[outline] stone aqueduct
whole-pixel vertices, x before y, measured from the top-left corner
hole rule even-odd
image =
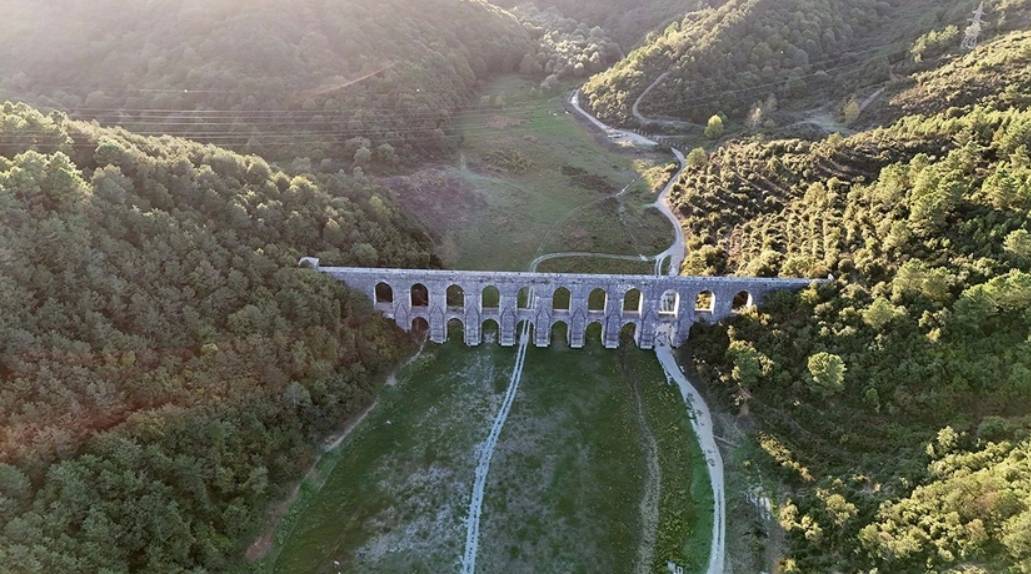
[[[780,290],[796,290],[809,286],[812,280],[759,278],[557,274],[551,273],[498,272],[320,267],[317,258],[303,258],[301,264],[327,274],[370,297],[376,309],[395,322],[402,330],[409,331],[422,322],[432,341],[440,343],[447,341],[449,326],[460,321],[466,344],[474,346],[484,342],[484,326],[494,322],[502,346],[516,345],[518,331],[525,325],[532,327],[533,343],[539,347],[549,347],[556,325],[564,325],[568,344],[573,348],[582,348],[593,325],[601,326],[601,339],[606,348],[618,348],[622,331],[632,329],[635,342],[640,348],[653,349],[658,337],[666,337],[675,348],[687,341],[693,323],[715,323],[742,309],[760,304],[769,293]]]

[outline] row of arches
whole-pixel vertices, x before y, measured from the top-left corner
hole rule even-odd
[[[501,330],[499,324],[494,319],[487,319],[481,324],[480,337],[480,343],[494,343],[498,342]],[[571,335],[568,324],[563,321],[555,321],[550,328],[550,340],[552,344],[560,343],[571,344]],[[446,341],[460,341],[465,340],[465,325],[460,319],[454,318],[448,321],[446,329]],[[602,323],[596,321],[587,325],[585,332],[585,343],[604,344],[604,329]],[[633,322],[627,322],[620,328],[620,339],[623,344],[636,341],[638,325]],[[430,325],[425,318],[420,317],[413,319],[411,327],[413,333],[419,336],[427,336],[430,330]],[[528,329],[532,342],[535,335],[535,326],[530,322],[524,320],[517,323],[516,332],[517,339],[525,329]]]
[[[681,310],[681,294],[674,290],[668,290],[660,298],[659,314],[677,316]],[[428,307],[430,302],[429,288],[419,282],[410,287],[407,294],[409,305],[413,308]],[[608,292],[601,288],[595,288],[588,295],[588,312],[609,312],[610,298]],[[643,313],[643,297],[641,291],[635,288],[628,291],[624,294],[621,307],[622,313]],[[482,310],[496,309],[500,306],[501,298],[499,288],[487,285],[480,293],[480,306]],[[559,287],[551,295],[551,309],[558,311],[570,311],[572,298],[569,288]],[[460,285],[450,285],[446,292],[446,303],[449,308],[464,308],[466,304],[466,294]],[[697,294],[694,308],[696,312],[711,312],[715,310],[716,298],[712,291],[704,291]],[[375,304],[395,303],[393,287],[383,281],[375,286]],[[748,291],[740,291],[733,299],[731,307],[732,311],[739,312],[753,305],[753,297]],[[517,306],[520,310],[532,308],[532,293],[529,287],[524,287],[517,294]]]

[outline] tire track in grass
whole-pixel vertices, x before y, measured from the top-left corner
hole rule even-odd
[[[527,322],[522,331],[514,369],[501,408],[496,416],[487,439],[480,451],[468,513],[466,542],[460,568],[461,574],[475,574],[478,549],[479,529],[486,484],[494,451],[518,390],[527,353],[530,326]],[[540,263],[551,258],[597,256],[619,259],[630,258],[647,261],[655,260],[656,274],[662,274],[662,268],[666,261],[671,262],[669,274],[677,275],[684,256],[684,241],[683,232],[668,203],[668,198],[673,187],[687,167],[680,150],[672,149],[680,167],[651,206],[657,209],[673,223],[675,240],[667,250],[651,258],[641,255],[627,256],[587,253],[558,253],[536,257],[531,263],[530,271],[536,271]],[[638,409],[645,436],[650,475],[644,498],[641,503],[642,519],[655,525],[645,527],[639,558],[638,572],[647,572],[654,550],[657,529],[660,467],[657,459],[657,443],[644,418],[642,399],[638,394]],[[578,101],[579,90],[572,95],[571,102],[576,111],[607,132],[623,137],[635,145],[655,146],[655,142],[639,135],[610,128],[580,108]],[[577,211],[611,196],[578,207],[551,228],[538,249],[538,254],[553,230]],[[529,308],[534,309],[537,301],[531,288],[529,296]],[[631,183],[613,197],[618,197],[629,191]],[[647,542],[650,530],[651,543]]]
[[[658,336],[655,351],[669,381],[676,383],[691,414],[692,426],[704,454],[714,499],[712,536],[706,574],[722,574],[725,569],[725,535],[726,527],[725,492],[723,460],[715,441],[711,415],[707,405],[701,395],[681,370],[668,340]],[[678,276],[686,253],[683,230],[669,203],[669,197],[673,188],[686,168],[685,157],[678,149],[670,148],[681,167],[667,184],[654,205],[674,224],[675,239],[670,248],[655,258],[655,275]],[[611,136],[618,135],[630,141],[642,139],[654,146],[655,142],[637,134],[612,128],[599,120],[579,106],[579,89],[572,95],[571,104],[578,112]],[[663,268],[668,260],[669,266],[664,272]]]
[[[464,574],[474,574],[476,567],[476,560],[478,551],[479,529],[485,488],[494,452],[501,432],[508,417],[520,383],[525,362],[529,340],[529,327],[527,323],[522,330],[514,369],[501,407],[496,416],[487,439],[481,448],[478,462],[475,472],[474,485],[468,513],[466,542],[460,571]],[[532,302],[533,295],[531,290],[530,298]]]

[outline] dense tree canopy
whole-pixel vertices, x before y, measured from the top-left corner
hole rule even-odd
[[[619,48],[599,26],[591,27],[572,18],[565,17],[553,9],[541,11],[531,4],[517,7],[512,11],[529,30],[538,43],[537,51],[528,53],[520,65],[520,71],[525,74],[546,75],[545,88],[553,87],[560,78],[583,78],[603,70],[619,59],[621,53]]]
[[[1031,556],[1025,539],[1031,514],[1031,471],[1026,464],[1031,415],[1031,269],[1022,249],[1031,228],[1031,111],[970,107],[938,115],[906,117],[892,126],[817,142],[756,140],[729,144],[689,170],[674,197],[693,239],[686,272],[835,277],[833,283],[775,299],[761,312],[745,314],[726,327],[702,329],[693,336],[696,366],[729,403],[747,401],[749,411],[761,424],[766,463],[785,484],[781,521],[791,536],[790,566],[801,572],[878,569],[882,572],[940,572],[962,565],[974,572],[1025,572]]]
[[[855,40],[856,35],[870,29],[890,13],[891,2],[877,0],[732,0],[719,7],[692,13],[637,49],[618,65],[592,79],[584,88],[589,106],[602,116],[618,121],[628,121],[632,103],[660,74],[669,74],[649,95],[642,107],[642,113],[681,116],[701,122],[717,111],[743,114],[754,101],[771,93],[798,94],[805,86],[805,82],[822,61],[840,53]],[[793,74],[799,82],[787,82]]]
[[[651,83],[666,74],[640,105],[645,116],[675,116],[702,123],[715,112],[726,112],[732,120],[744,120],[755,103],[775,94],[784,103],[803,99],[816,106],[821,102],[804,97],[814,94],[837,96],[890,81],[892,64],[906,59],[911,66],[907,73],[932,66],[939,55],[958,49],[959,38],[942,29],[966,25],[973,3],[962,0],[730,0],[719,6],[690,13],[638,47],[616,66],[592,78],[585,86],[586,102],[598,115],[616,122],[632,123],[631,106]],[[1025,28],[1031,14],[1031,2],[1023,0],[990,3],[988,25],[981,40],[988,40],[1000,32]],[[978,92],[977,84],[988,81],[1001,63],[983,64],[971,57],[980,70],[965,91]],[[928,100],[938,97],[937,90],[920,92]],[[927,20],[941,27],[929,30],[923,27]],[[918,53],[923,64],[913,63],[913,54]]]
[[[432,264],[423,234],[404,223],[387,191],[366,181],[343,176],[289,175],[258,158],[168,137],[148,138],[43,114],[24,105],[1,104],[0,113],[0,393],[0,570],[7,572],[173,572],[222,570],[238,555],[242,536],[255,526],[279,486],[300,473],[317,439],[366,406],[378,377],[407,346],[397,330],[373,313],[367,300],[323,276],[295,267],[298,257],[308,253],[339,264],[426,266]]]

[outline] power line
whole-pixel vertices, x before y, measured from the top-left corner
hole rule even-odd
[[[292,109],[288,108],[276,109],[236,110],[156,108],[113,108],[91,107],[55,108],[66,113],[105,114],[176,114],[201,116],[212,115],[247,116],[306,115],[321,116],[350,113],[357,113],[368,110],[385,110],[403,112],[398,106],[370,106],[354,107],[352,112],[340,110],[335,111]],[[853,64],[817,70],[809,74],[733,90],[726,90],[699,98],[684,100],[669,98],[659,101],[663,103],[683,102],[692,103],[725,96],[729,94],[745,92],[778,85],[788,82],[795,78],[810,77],[819,73],[839,69]],[[806,68],[851,59],[859,55],[874,52],[889,47],[893,47],[900,42],[896,41],[822,60],[807,63]],[[530,106],[536,105],[532,98],[510,103],[506,108]],[[447,115],[448,111],[422,113],[437,115]],[[141,88],[137,90],[162,90],[157,88]],[[857,65],[865,65],[868,61],[853,63]],[[254,93],[251,91],[241,91],[241,93]],[[421,112],[409,112],[407,115]]]
[[[256,137],[259,145],[294,145],[324,143],[329,144],[340,143],[338,139],[320,141],[316,138],[333,137],[356,137],[369,136],[386,137],[436,132],[441,126],[397,128],[369,126],[354,129],[322,130],[307,130],[283,133],[275,131],[276,114],[286,115],[307,114],[324,120],[329,113],[309,110],[243,112],[226,110],[164,110],[152,109],[142,113],[215,114],[211,117],[189,117],[187,122],[149,121],[126,119],[119,120],[119,127],[130,126],[222,128],[226,126],[239,126],[243,128],[273,124],[268,132],[207,131],[167,130],[156,132],[126,130],[135,135],[146,136],[165,136],[200,139],[208,143],[225,142],[224,146],[247,142]],[[809,74],[693,98],[681,99],[668,98],[659,102],[685,104],[705,102],[731,95],[784,84],[802,78],[811,77],[832,71],[867,65],[872,59],[820,69]],[[541,105],[540,100],[526,99],[525,103],[494,110],[476,109],[453,112],[451,120],[459,125],[463,119],[499,116],[526,119],[535,117]],[[870,53],[898,44],[891,42],[815,63],[810,65],[853,59],[859,54]],[[457,126],[464,133],[503,129],[486,123],[475,122],[470,126]],[[303,118],[291,118],[280,122],[284,128],[303,129]],[[236,122],[237,118],[227,118],[222,114],[244,114],[248,113],[261,114],[251,121]],[[463,134],[435,134],[424,141],[463,137]],[[419,113],[405,114],[400,120],[408,122],[419,119]],[[38,132],[20,132],[13,137],[33,135],[48,136],[53,134]],[[425,112],[425,117],[436,119],[447,112]],[[359,114],[368,109],[356,107],[354,113]],[[291,142],[268,141],[290,138]],[[418,141],[419,138],[403,138],[407,141]],[[348,116],[347,121],[355,120],[355,116]],[[376,121],[367,116],[363,121]],[[111,110],[120,114],[125,110]]]
[[[445,129],[434,126],[399,128],[381,127],[371,127],[359,129],[312,130],[292,131],[213,131],[136,131],[118,124],[118,126],[100,126],[99,129],[116,131],[123,130],[129,135],[147,137],[157,137],[166,136],[183,138],[187,137],[206,138],[263,138],[313,136],[337,136],[341,137],[382,136],[402,135],[412,133],[433,133],[439,130],[446,133]],[[473,123],[468,123],[450,128],[468,132],[500,131],[520,127],[516,126],[501,127],[488,122],[478,121]],[[58,135],[54,132],[39,130],[13,132],[6,137],[36,136],[43,137]],[[241,124],[241,128],[247,128],[247,124]],[[530,120],[530,115],[524,117]]]
[[[723,91],[706,96],[681,100],[677,98],[669,97],[657,101],[661,104],[697,103],[706,102],[729,95],[753,91],[768,87],[772,87],[789,83],[797,79],[811,78],[828,72],[855,67],[863,67],[874,61],[874,58],[858,62],[853,62],[827,68],[822,68],[813,72],[780,80],[755,85],[744,88]],[[819,62],[817,64],[849,60],[860,54],[870,53],[894,46],[899,43],[897,41],[876,46],[857,52],[853,52]],[[809,67],[815,65],[811,63]]]

